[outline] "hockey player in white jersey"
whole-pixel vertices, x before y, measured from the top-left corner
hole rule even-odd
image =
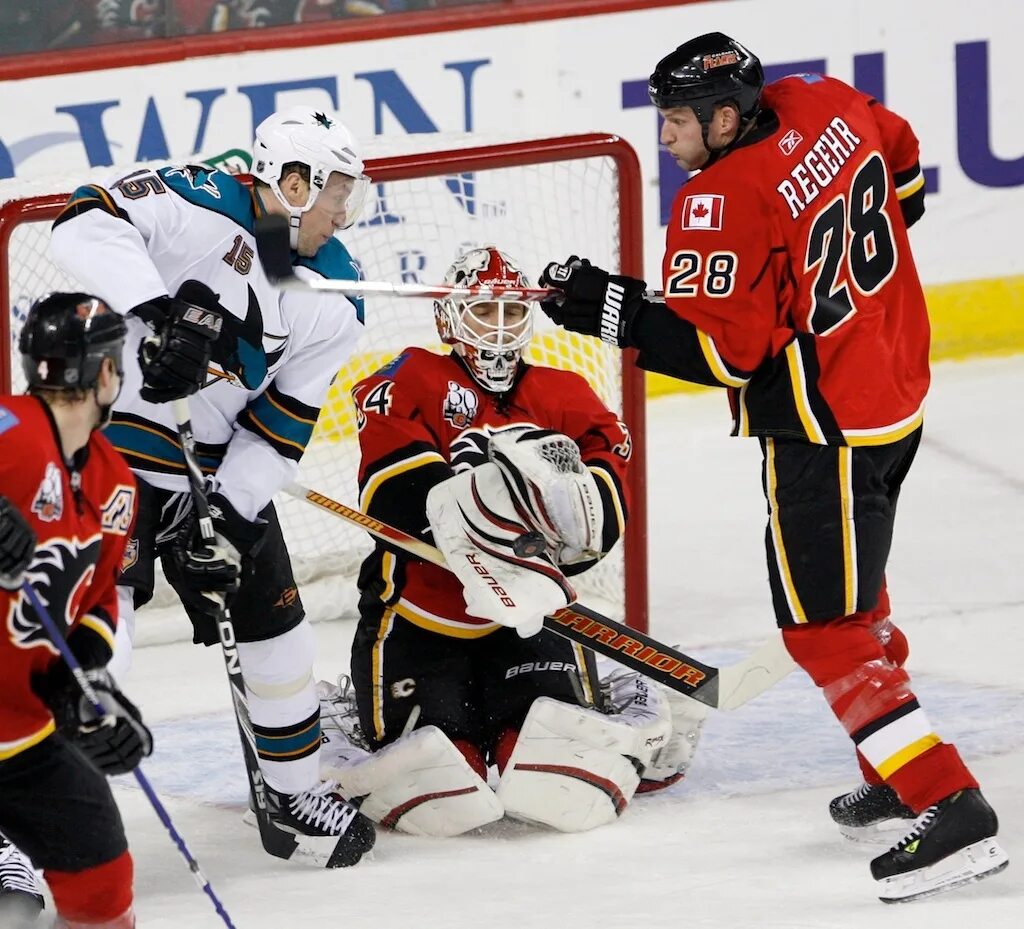
[[[356,279],[359,274],[346,248],[333,234],[355,223],[369,183],[355,140],[335,115],[296,105],[268,118],[256,128],[252,190],[230,175],[202,166],[188,165],[138,171],[105,184],[80,186],[54,224],[50,248],[58,265],[128,319],[124,385],[107,434],[139,477],[139,514],[118,592],[125,627],[132,627],[133,610],[151,598],[156,557],[189,614],[196,643],[217,644],[216,611],[204,592],[223,591],[230,606],[260,769],[274,826],[301,838],[300,852],[328,867],[353,864],[373,845],[373,825],[319,777],[319,706],[312,675],[314,639],[299,596],[271,497],[294,477],[334,375],[352,351],[363,329],[362,299],[275,289],[255,253],[254,222],[267,212],[288,216],[296,275],[306,278]],[[190,414],[217,535],[217,548],[204,550],[199,543],[178,434],[168,400],[189,392],[173,379],[180,372],[187,381],[198,358],[205,373],[202,389],[190,399]],[[208,366],[186,337],[180,355],[153,374],[154,336],[209,312],[223,318]],[[119,643],[114,667],[124,667],[125,642]]]

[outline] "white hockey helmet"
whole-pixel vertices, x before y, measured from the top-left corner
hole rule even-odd
[[[448,297],[435,301],[435,316],[438,332],[443,342],[455,346],[455,351],[464,358],[474,378],[488,391],[499,393],[509,390],[513,383],[523,351],[530,342],[533,328],[533,306],[531,302],[485,297]],[[468,250],[454,262],[445,274],[444,283],[457,286],[497,286],[527,289],[532,285],[510,257],[492,245]],[[481,310],[487,310],[487,318],[481,315]]]
[[[346,220],[342,228],[348,228],[356,222],[364,204],[369,184],[356,140],[334,113],[297,104],[275,113],[260,123],[255,132],[252,173],[258,179],[266,183],[290,214],[292,248],[297,246],[298,225],[302,215],[312,207],[333,171],[354,179],[354,183],[346,204]],[[297,162],[309,167],[309,195],[305,204],[297,207],[288,202],[279,185],[284,166]]]

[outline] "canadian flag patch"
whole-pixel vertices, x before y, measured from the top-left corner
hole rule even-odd
[[[707,194],[709,195],[692,195],[685,198],[682,214],[682,229],[693,229],[721,230],[724,212],[724,195]]]

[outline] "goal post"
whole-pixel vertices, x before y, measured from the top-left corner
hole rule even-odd
[[[515,259],[534,283],[545,262],[577,254],[611,270],[640,277],[643,269],[640,165],[632,148],[617,136],[595,133],[539,140],[491,141],[466,136],[439,146],[436,136],[414,136],[396,141],[407,149],[368,158],[365,167],[373,182],[364,217],[340,235],[368,280],[437,284],[456,255],[471,247],[493,243]],[[538,311],[534,339],[526,355],[529,361],[582,373],[603,401],[629,425],[634,440],[630,484],[631,508],[625,540],[595,568],[574,580],[581,599],[643,631],[647,629],[647,521],[646,517],[644,379],[632,356],[596,339],[558,330]],[[411,344],[440,350],[430,299],[366,296],[366,330],[358,350],[339,371],[299,470],[301,483],[357,507],[358,445],[349,388]],[[0,205],[0,322],[6,349],[0,353],[0,390],[22,389],[16,337],[31,302],[49,291],[78,287],[49,260],[49,227],[79,179],[69,179],[62,188]],[[308,587],[326,581],[327,614],[354,616],[354,574],[370,546],[368,538],[283,495],[275,499],[305,601]]]

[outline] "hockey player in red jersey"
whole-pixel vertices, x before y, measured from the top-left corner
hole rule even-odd
[[[104,776],[129,772],[151,751],[152,740],[137,711],[103,669],[111,656],[118,613],[115,582],[135,513],[136,483],[126,463],[101,434],[120,387],[125,322],[99,299],[80,293],[50,295],[32,306],[19,341],[29,396],[0,397],[0,611],[4,625],[0,635],[0,833],[0,869],[16,860],[13,844],[43,872],[55,901],[58,927],[128,929],[135,925],[132,910],[132,864],[119,814]],[[58,624],[110,715],[100,725],[20,587],[30,583]],[[8,888],[39,909],[43,900],[27,881],[31,871],[22,870],[23,881]],[[8,919],[16,899],[0,891],[0,910]]]
[[[345,793],[363,796],[362,811],[378,821],[418,834],[454,835],[507,815],[571,832],[613,821],[636,792],[640,779],[630,758],[640,759],[651,782],[677,778],[693,744],[676,732],[668,702],[655,685],[621,671],[605,681],[618,713],[604,714],[592,653],[540,627],[543,616],[574,599],[570,578],[593,565],[620,539],[627,516],[626,474],[630,456],[630,433],[578,374],[523,362],[532,331],[533,304],[504,300],[447,298],[435,304],[439,333],[450,355],[411,347],[353,388],[361,444],[360,505],[365,512],[439,546],[455,574],[379,544],[360,569],[360,620],[352,650],[352,673],[361,731],[374,754],[354,753],[331,769]],[[493,247],[470,249],[451,266],[445,280],[452,285],[530,286],[511,258]],[[486,784],[488,763],[503,773],[496,792]],[[522,535],[534,542],[529,551],[514,543]],[[654,758],[654,749],[671,742],[671,749]],[[324,729],[331,738],[330,700]]]
[[[763,450],[763,484],[769,508],[766,545],[773,604],[788,651],[820,688],[857,748],[867,785],[832,802],[831,814],[843,828],[906,818],[899,842],[871,863],[881,899],[894,902],[934,893],[1001,871],[1008,858],[995,840],[998,820],[954,747],[937,736],[910,687],[905,636],[891,623],[884,575],[899,490],[917,452],[929,379],[927,310],[906,231],[924,212],[924,185],[916,138],[907,122],[872,98],[835,79],[805,73],[765,86],[761,63],[743,46],[719,32],[689,40],[661,61],[650,78],[650,97],[664,119],[660,141],[683,168],[701,172],[687,181],[674,201],[663,265],[665,304],[644,299],[644,282],[606,273],[577,258],[549,265],[540,280],[565,294],[541,305],[556,323],[639,351],[639,366],[689,381],[728,388],[736,435],[758,437]]]

